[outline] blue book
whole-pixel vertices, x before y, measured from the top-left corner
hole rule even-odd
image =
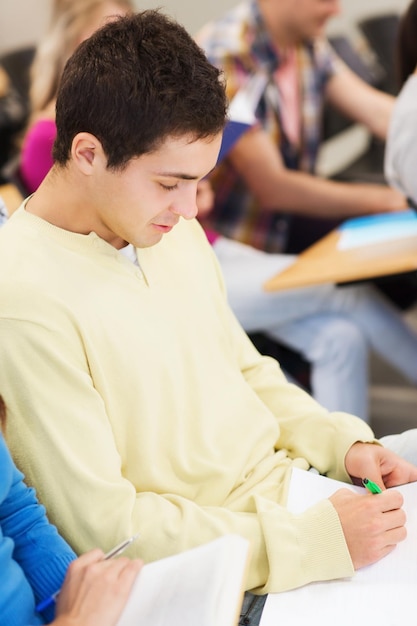
[[[233,146],[240,137],[251,128],[252,128],[252,124],[236,121],[229,119],[226,124],[223,133],[222,141],[220,149],[217,163],[220,163],[227,155]]]

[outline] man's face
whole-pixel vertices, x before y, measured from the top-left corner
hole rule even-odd
[[[198,181],[208,174],[215,166],[221,142],[221,134],[214,137],[191,141],[189,137],[167,139],[157,150],[132,160],[122,172],[101,168],[96,172],[94,183],[96,189],[93,231],[117,248],[122,247],[127,241],[137,247],[148,247],[154,245],[177,224],[180,218],[191,219],[197,215],[196,197]]]
[[[340,0],[273,0],[280,14],[278,18],[281,22],[282,32],[285,32],[289,40],[287,43],[295,44],[306,40],[310,40],[323,35],[327,23],[330,18],[341,12]]]

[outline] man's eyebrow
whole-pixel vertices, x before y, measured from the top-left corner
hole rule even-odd
[[[163,171],[161,172],[157,172],[157,175],[165,177],[177,178],[185,180],[196,180],[200,178],[199,176],[195,175],[188,174],[180,172],[175,172]]]

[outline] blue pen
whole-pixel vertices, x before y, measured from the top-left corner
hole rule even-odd
[[[136,534],[131,537],[118,544],[103,557],[103,560],[107,560],[112,558],[118,555],[124,551],[129,545],[139,537],[139,534]],[[49,597],[41,601],[36,607],[36,612],[41,612],[56,602],[56,600],[61,590],[59,589]]]

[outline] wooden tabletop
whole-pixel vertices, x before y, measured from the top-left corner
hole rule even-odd
[[[20,192],[14,184],[7,183],[0,186],[0,195],[3,200],[10,215],[19,207],[23,200],[23,198]]]
[[[265,291],[275,291],[292,288],[309,286],[324,283],[341,283],[371,279],[376,277],[403,273],[417,270],[417,236],[398,239],[375,244],[342,250],[338,249],[339,231],[335,229],[318,242],[300,254],[294,264],[269,280],[264,285]]]

